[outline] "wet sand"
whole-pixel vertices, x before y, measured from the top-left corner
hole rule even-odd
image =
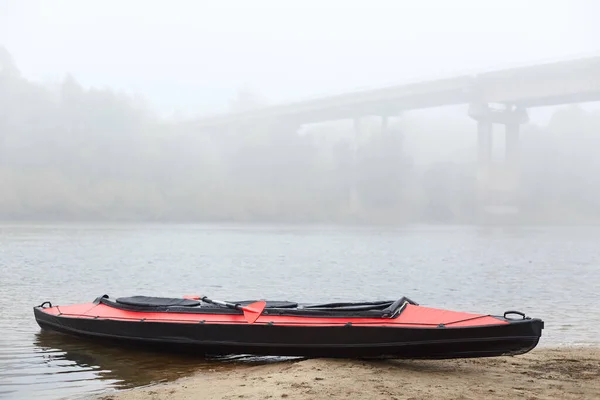
[[[414,360],[365,361],[321,359],[292,361],[256,366],[242,366],[226,371],[203,371],[193,376],[168,383],[130,390],[102,396],[102,400],[183,399],[342,399],[413,399],[474,399],[551,399],[555,400],[582,399],[600,399],[600,348],[577,347],[573,348],[537,348],[526,355],[478,359],[418,361]]]

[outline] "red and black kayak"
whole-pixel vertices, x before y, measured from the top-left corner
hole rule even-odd
[[[41,328],[100,339],[110,339],[137,345],[157,345],[161,348],[198,352],[205,355],[220,355],[241,354],[316,357],[344,357],[415,358],[428,359],[482,357],[522,354],[531,350],[538,344],[544,324],[542,320],[528,317],[517,311],[508,311],[502,316],[497,316],[451,311],[420,306],[405,296],[397,300],[382,301],[315,304],[301,304],[285,301],[255,301],[223,302],[192,296],[177,298],[135,296],[112,299],[104,295],[89,303],[54,307],[49,301],[34,307],[34,315]]]

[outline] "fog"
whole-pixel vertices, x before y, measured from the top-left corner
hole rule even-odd
[[[405,112],[390,122],[389,132],[382,134],[378,118],[364,118],[358,139],[351,120],[306,125],[257,123],[232,130],[196,130],[192,122],[207,115],[251,109],[283,102],[374,87],[600,54],[600,28],[593,22],[600,9],[595,1],[506,1],[499,4],[477,1],[424,1],[411,6],[403,2],[235,2],[140,2],[14,1],[0,1],[0,220],[22,221],[282,222],[339,223],[481,223],[477,191],[477,127],[464,106]],[[600,104],[593,103],[529,109],[530,123],[521,126],[519,184],[512,194],[518,213],[496,216],[501,223],[600,223],[600,158]],[[495,165],[502,166],[502,129],[495,127]]]

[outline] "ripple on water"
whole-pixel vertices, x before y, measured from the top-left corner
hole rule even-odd
[[[495,229],[459,227],[412,227],[399,229],[257,228],[194,226],[0,226],[0,397],[50,399],[78,396],[172,380],[205,369],[236,368],[241,365],[282,361],[289,358],[235,356],[216,359],[200,359],[188,356],[163,354],[103,345],[41,330],[34,321],[31,307],[47,300],[60,304],[84,302],[106,293],[112,296],[140,294],[174,296],[193,293],[206,293],[215,298],[272,298],[302,301],[325,301],[385,299],[407,296],[424,305],[468,311],[500,314],[509,309],[518,309],[547,322],[540,346],[571,344],[598,344],[597,328],[600,322],[600,254],[597,250],[600,234],[598,228],[523,228]]]

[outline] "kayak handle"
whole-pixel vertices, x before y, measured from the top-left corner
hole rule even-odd
[[[37,307],[44,308],[48,308],[46,307],[44,306],[47,304],[49,309],[50,308],[52,308],[52,303],[50,301],[46,301],[44,302]]]
[[[512,318],[508,318],[507,315],[514,314],[518,315],[522,317],[522,319],[526,319],[526,315],[523,313],[519,311],[509,310],[511,311],[506,311],[504,314],[504,318],[506,319],[510,319]]]

